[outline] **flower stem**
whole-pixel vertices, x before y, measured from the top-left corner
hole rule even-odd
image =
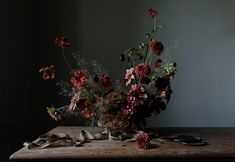
[[[155,39],[156,27],[156,17],[154,18],[153,27],[153,34],[152,39],[154,40]],[[152,61],[152,57],[150,55],[149,64],[150,65]]]
[[[131,58],[133,63],[132,64],[133,68],[135,65],[135,59],[130,55],[129,55]]]
[[[146,49],[144,59],[144,64],[146,61],[149,48],[148,44],[145,46],[147,46]]]
[[[70,71],[73,72],[73,70],[71,66],[66,58],[64,48],[62,48],[62,54],[65,61]]]

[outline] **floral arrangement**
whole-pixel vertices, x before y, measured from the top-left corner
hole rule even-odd
[[[162,26],[156,24],[157,11],[149,8],[149,16],[153,23],[153,29],[150,33],[146,34],[146,40],[140,43],[138,47],[133,47],[129,48],[123,52],[120,57],[121,61],[127,61],[129,65],[124,76],[123,81],[113,80],[109,76],[108,71],[101,65],[99,65],[95,60],[88,64],[85,59],[76,53],[72,53],[77,65],[76,69],[72,67],[66,58],[65,51],[71,44],[66,37],[56,38],[54,43],[61,49],[64,58],[70,72],[70,79],[67,81],[61,81],[57,84],[60,86],[61,90],[60,94],[69,97],[71,101],[68,105],[62,107],[56,108],[54,106],[46,108],[50,116],[57,121],[67,114],[70,113],[74,114],[79,113],[85,118],[90,120],[93,125],[98,125],[104,128],[109,132],[114,131],[126,131],[131,129],[140,130],[144,130],[146,123],[145,119],[153,114],[157,114],[166,109],[166,104],[169,102],[172,91],[170,85],[170,80],[174,77],[176,70],[176,63],[172,62],[163,62],[160,56],[164,54],[164,45],[156,36],[156,32],[162,28]],[[52,66],[42,68],[38,71],[41,73],[44,80],[55,79],[56,75],[55,65],[50,65]],[[147,134],[143,133],[137,136],[137,143],[138,147],[146,149],[149,147],[149,138]]]

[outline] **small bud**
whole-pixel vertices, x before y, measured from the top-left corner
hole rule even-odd
[[[148,38],[150,38],[150,34],[147,33],[146,36]]]

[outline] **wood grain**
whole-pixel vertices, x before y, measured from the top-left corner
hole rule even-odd
[[[198,136],[204,138],[209,144],[206,146],[187,146],[177,143],[166,141],[162,143],[155,141],[150,142],[157,147],[147,150],[141,150],[136,147],[135,143],[128,142],[124,141],[102,140],[94,140],[89,143],[84,144],[82,147],[73,147],[73,146],[30,150],[24,147],[10,156],[10,160],[32,160],[55,159],[85,159],[110,158],[114,159],[127,158],[198,158],[196,157],[205,158],[211,158],[209,157],[218,158],[235,158],[235,146],[231,143],[235,143],[235,128],[160,128],[155,130],[160,136],[164,136],[182,134],[188,134]],[[72,138],[78,136],[81,130],[85,129],[93,133],[102,131],[102,128],[78,127],[57,127],[50,131],[50,133],[57,132],[61,132],[69,134]],[[225,144],[225,140],[229,141],[229,144]]]

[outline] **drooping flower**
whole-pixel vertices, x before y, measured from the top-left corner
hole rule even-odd
[[[153,18],[157,15],[157,11],[152,9],[149,9],[149,15],[152,19]]]
[[[71,83],[72,83],[74,87],[79,88],[80,88],[85,84],[86,78],[84,74],[80,71],[77,71],[73,74],[75,75],[71,77]]]
[[[59,37],[61,38],[57,37],[56,37],[54,41],[55,45],[59,46],[61,48],[66,48],[70,46],[71,44],[66,37]]]
[[[150,73],[150,69],[149,65],[148,65],[144,63],[141,63],[137,65],[134,69],[135,74],[139,77],[142,78],[148,76]]]
[[[61,117],[59,113],[59,111],[58,113],[54,107],[47,107],[47,111],[50,117],[55,120],[57,121],[61,119]]]
[[[164,50],[164,47],[161,41],[155,40],[153,39],[149,41],[149,47],[150,47],[153,54],[153,55],[157,56],[155,55],[159,56]]]
[[[43,78],[44,80],[53,79],[55,78],[55,71],[56,73],[55,66],[54,65],[50,65],[52,66],[41,68],[39,71],[39,73],[43,73]]]
[[[141,132],[137,135],[136,140],[136,144],[138,148],[143,149],[149,149],[150,147],[150,138],[148,134],[143,132]]]
[[[80,92],[77,92],[77,94],[76,92],[71,100],[69,107],[70,110],[75,111],[77,108],[77,103],[79,102],[80,98]]]
[[[110,77],[103,75],[99,77],[99,81],[100,81],[102,86],[106,88],[110,87],[112,83],[111,84],[111,80]]]
[[[134,68],[131,68],[126,70],[125,79],[125,83],[127,87],[131,82],[131,80],[135,79],[134,75],[133,71],[134,73]]]

